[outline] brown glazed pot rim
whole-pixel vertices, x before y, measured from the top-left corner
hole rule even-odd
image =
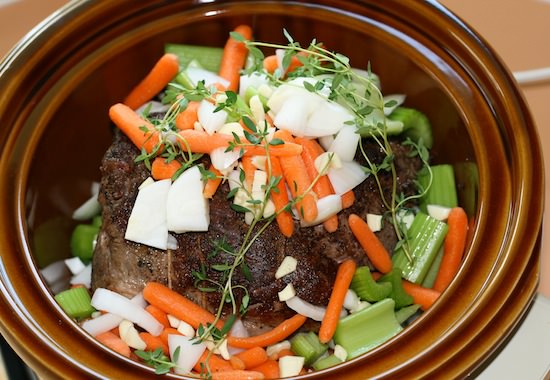
[[[541,149],[535,127],[524,100],[509,72],[485,41],[458,18],[434,1],[414,2],[364,0],[353,2],[341,0],[301,1],[260,1],[166,2],[158,0],[137,2],[115,1],[72,1],[32,31],[7,56],[0,66],[0,140],[2,144],[0,166],[0,224],[5,228],[0,238],[0,331],[14,348],[42,378],[137,378],[154,377],[150,369],[111,353],[86,334],[61,312],[39,274],[29,245],[26,210],[28,200],[27,187],[34,154],[48,121],[75,84],[113,54],[113,49],[124,43],[136,44],[151,31],[142,24],[163,30],[183,14],[188,22],[202,18],[228,17],[237,12],[283,12],[282,8],[310,12],[312,18],[329,16],[348,22],[351,29],[364,23],[375,25],[381,38],[410,54],[451,99],[470,137],[479,174],[478,202],[473,221],[465,260],[457,277],[432,308],[394,339],[361,357],[329,370],[308,374],[302,378],[450,378],[465,377],[479,370],[513,331],[529,306],[538,285],[540,232],[543,207],[543,173]],[[166,9],[175,10],[174,16],[167,16]]]

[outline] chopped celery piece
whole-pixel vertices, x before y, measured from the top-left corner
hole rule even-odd
[[[309,365],[316,361],[319,357],[327,351],[328,347],[327,345],[321,343],[317,335],[313,332],[306,333],[300,333],[294,336],[290,341],[291,345],[291,350],[298,356],[304,357],[305,361],[304,362],[305,365]]]
[[[76,287],[60,292],[54,297],[55,299],[61,307],[70,317],[78,319],[88,317],[95,311],[91,304],[91,298],[88,290],[84,287]]]
[[[257,94],[265,110],[269,109],[268,108],[267,103],[268,99],[266,97],[259,93],[258,89],[255,88],[251,86],[248,86],[246,90],[244,95],[244,99],[247,104],[249,103],[251,98]]]
[[[174,54],[178,56],[181,68],[185,68],[193,61],[195,61],[204,69],[214,72],[218,72],[223,52],[223,48],[217,47],[201,46],[181,44],[165,44],[165,52]]]
[[[187,89],[193,89],[195,86],[191,79],[189,77],[185,72],[180,72],[176,75],[175,80],[176,82],[181,85]]]
[[[392,259],[394,266],[400,268],[404,278],[414,283],[418,284],[422,283],[436,256],[443,243],[448,230],[447,224],[440,221],[421,212],[419,212],[415,217],[411,226],[407,232],[407,242],[398,248],[394,253]],[[404,250],[407,246],[412,262],[410,262]]]
[[[398,322],[395,317],[394,308],[395,302],[391,299],[387,298],[344,318],[339,321],[334,337],[334,342],[340,345],[347,351],[348,355],[347,359],[351,359],[360,355],[376,347],[385,342],[400,332],[403,328]]]
[[[313,369],[317,371],[332,367],[341,363],[342,363],[342,360],[333,354],[330,355],[325,357],[318,360],[312,365]]]
[[[420,308],[420,305],[416,304],[412,304],[412,305],[407,306],[395,311],[395,315],[397,320],[400,324],[402,324],[408,320],[411,317],[417,313]]]
[[[398,309],[409,305],[414,302],[412,296],[405,292],[402,283],[402,273],[400,268],[394,267],[391,271],[383,275],[378,281],[382,283],[386,282],[391,284],[391,292],[389,298],[393,299],[395,303],[395,308]]]
[[[448,164],[443,164],[441,165],[435,165],[430,167],[432,172],[432,182],[427,192],[421,197],[419,206],[422,211],[427,213],[427,205],[430,204],[452,208],[458,206],[456,185],[453,166]],[[430,176],[427,170],[423,168],[418,176],[418,181],[423,189],[426,189],[429,185]]]
[[[362,300],[373,302],[379,301],[389,296],[392,290],[391,284],[387,282],[378,283],[373,279],[369,266],[363,266],[358,268],[357,267],[350,286]]]
[[[99,231],[99,227],[91,224],[80,224],[75,227],[72,233],[70,243],[71,251],[73,255],[80,258],[85,261],[88,261],[92,259],[95,242],[96,237]]]
[[[423,281],[422,282],[422,286],[428,288],[432,288],[435,282],[443,256],[444,249],[441,247],[438,252],[433,261]]]
[[[428,118],[421,112],[415,109],[404,107],[398,107],[387,117],[391,120],[403,122],[403,135],[418,143],[420,139],[422,139],[424,146],[430,149],[433,145],[433,139],[431,126]]]

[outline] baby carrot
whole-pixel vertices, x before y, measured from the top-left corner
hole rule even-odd
[[[211,375],[211,380],[260,380],[264,379],[263,373],[257,371],[239,370],[232,370],[228,371],[213,372]]]
[[[211,199],[214,195],[222,181],[223,177],[222,178],[222,173],[218,170],[211,164],[208,170],[214,174],[216,178],[208,178],[205,184],[205,186],[203,192],[204,197],[208,199]]]
[[[205,309],[190,300],[186,297],[174,291],[166,286],[156,282],[148,282],[144,288],[143,292],[143,296],[147,302],[156,306],[165,312],[174,316],[179,319],[189,323],[192,327],[196,329],[201,325],[205,326],[209,323],[213,323],[215,319],[214,315]],[[223,328],[223,323],[220,319],[215,326]]]
[[[372,231],[366,222],[356,214],[350,214],[348,218],[348,222],[353,234],[359,242],[366,253],[368,258],[376,269],[383,273],[388,273],[392,268],[392,262],[389,253],[379,239]]]
[[[284,210],[288,204],[289,200],[287,191],[279,158],[275,157],[271,157],[271,176],[281,178],[277,185],[277,191],[273,189],[270,195],[275,206],[276,214],[277,212],[276,219],[279,228],[282,234],[287,237],[293,236],[294,228],[294,221],[292,215],[288,210]]]
[[[264,69],[269,73],[273,74],[278,67],[278,59],[277,57],[274,53],[273,55],[269,55],[264,57],[263,64]]]
[[[301,156],[295,155],[290,156],[280,156],[280,162],[283,174],[293,198],[297,200],[295,206],[301,218],[308,222],[314,221],[318,214],[316,199],[309,190],[312,182],[310,181],[306,166]],[[284,130],[278,130],[273,136],[281,139],[286,143],[293,143],[294,139],[288,131]]]
[[[151,167],[151,174],[154,179],[157,180],[171,179],[172,177],[182,166],[180,162],[176,160],[172,160],[169,162],[166,161],[166,159],[158,156],[153,160]]]
[[[176,116],[175,122],[176,128],[180,130],[189,129],[194,129],[195,124],[198,120],[198,109],[200,102],[196,101],[190,101],[185,109]]]
[[[448,226],[448,232],[445,238],[443,255],[438,274],[434,283],[433,289],[442,292],[450,283],[458,271],[464,253],[468,228],[468,219],[464,210],[460,207],[454,207],[450,212],[447,220]]]
[[[234,355],[230,357],[230,360],[229,360],[234,370],[242,370],[246,369],[245,363],[238,357]]]
[[[145,348],[149,351],[154,351],[158,348],[161,348],[164,354],[167,355],[169,354],[169,350],[168,345],[164,343],[164,342],[160,337],[151,335],[150,333],[146,332],[140,332],[139,334],[140,338],[144,341],[147,347]]]
[[[262,364],[269,359],[265,348],[257,346],[246,350],[239,353],[234,356],[238,357],[242,361],[245,367],[242,369],[250,369],[257,366]]]
[[[230,37],[229,38],[224,47],[222,58],[220,63],[219,76],[229,81],[229,84],[226,89],[232,91],[237,91],[240,79],[240,71],[245,65],[248,50],[245,44]],[[233,29],[247,40],[251,40],[253,32],[250,26],[246,25],[240,25]]]
[[[243,348],[247,349],[255,347],[255,346],[266,347],[285,339],[301,327],[307,319],[304,315],[297,314],[292,317],[282,322],[274,328],[266,332],[256,336],[248,337],[242,337],[228,336],[228,345],[238,348]]]
[[[130,357],[131,351],[129,346],[119,337],[111,332],[105,332],[100,334],[96,335],[96,339],[100,342],[114,351],[126,357]]]
[[[432,304],[436,301],[440,294],[440,292],[434,289],[426,288],[414,283],[412,283],[406,280],[402,281],[404,291],[412,296],[415,304],[419,304],[422,310],[426,310],[430,308]]]
[[[205,350],[193,368],[198,372],[203,373],[207,366],[211,373],[222,371],[232,371],[233,368],[230,362],[226,360],[215,354],[209,353],[211,351]]]
[[[159,337],[163,342],[164,344],[168,346],[168,335],[182,335],[177,329],[170,327],[166,327],[161,333]]]
[[[147,311],[159,322],[164,326],[166,327],[170,327],[170,324],[166,313],[157,307],[153,305],[147,305],[145,309]]]
[[[236,144],[233,136],[221,133],[215,133],[211,135],[204,131],[199,131],[192,129],[183,130],[178,133],[181,138],[179,142],[182,148],[191,152],[208,154],[213,150],[221,147],[226,148],[232,143]],[[268,149],[270,155],[275,156],[295,155],[301,153],[302,149],[301,145],[290,143],[286,144],[269,146]],[[244,151],[244,155],[266,155],[266,148],[262,145],[251,145],[246,139],[241,138],[241,145],[236,145],[234,149],[238,150],[242,148]]]
[[[256,168],[252,160],[252,156],[243,156],[241,160],[242,166],[245,176],[245,181],[246,187],[248,191],[251,191],[254,179]]]
[[[132,109],[136,109],[150,100],[162,90],[179,72],[179,60],[177,56],[173,54],[167,53],[161,57],[149,72],[136,87],[134,87],[124,100],[124,104],[125,104]]]
[[[270,360],[268,360],[262,364],[256,367],[251,369],[253,371],[257,371],[263,373],[265,379],[279,379],[280,377],[279,365],[277,361],[269,359]]]
[[[354,204],[355,200],[355,195],[352,189],[341,195],[342,201],[342,208],[348,208],[352,206]]]
[[[109,117],[118,128],[130,138],[134,145],[140,149],[144,148],[149,154],[153,151],[159,142],[159,135],[154,126],[149,122],[140,117],[135,111],[126,105],[121,103],[118,103],[110,107],[109,112]]]
[[[285,348],[283,349],[277,353],[277,359],[279,359],[285,356],[293,356],[296,354],[290,349]]]
[[[338,323],[346,294],[348,290],[356,268],[355,260],[349,259],[341,263],[338,269],[335,282],[333,288],[319,331],[319,338],[322,343],[327,343],[332,339]]]
[[[320,176],[315,166],[315,161],[320,154],[324,153],[323,148],[313,139],[299,138],[295,138],[295,142],[301,145],[303,149],[301,155],[306,167],[310,180],[315,181],[313,185],[313,190],[317,195],[319,199],[335,193],[327,175]],[[339,224],[337,215],[333,215],[323,223],[324,226],[327,232],[335,232],[337,229]]]

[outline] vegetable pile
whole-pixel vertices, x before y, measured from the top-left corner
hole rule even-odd
[[[233,31],[223,49],[184,45],[167,45],[166,52],[125,99],[108,110],[112,121],[141,152],[135,159],[147,167],[152,175],[141,184],[125,232],[125,239],[162,250],[178,248],[173,234],[208,231],[210,220],[209,201],[225,181],[230,187],[228,206],[240,213],[250,227],[241,247],[232,251],[233,261],[215,270],[224,271],[224,283],[214,282],[208,289],[220,292],[220,306],[214,314],[159,282],[148,282],[141,293],[130,299],[103,287],[91,291],[90,276],[94,242],[101,225],[96,188],[90,199],[73,216],[82,222],[74,231],[71,244],[75,258],[65,260],[73,275],[71,288],[58,292],[55,298],[68,315],[80,322],[83,329],[116,352],[152,366],[158,374],[172,373],[216,379],[253,379],[289,377],[327,368],[361,355],[398,334],[420,312],[429,309],[454,278],[459,269],[467,240],[468,216],[458,204],[452,165],[429,165],[429,150],[433,145],[430,122],[422,112],[404,106],[405,95],[382,95],[378,78],[372,71],[353,68],[346,56],[332,52],[316,40],[304,48],[284,30],[288,45],[253,41],[251,27],[242,24]],[[242,321],[248,309],[248,290],[232,282],[237,269],[246,272],[246,255],[253,241],[272,223],[276,223],[283,237],[291,237],[297,229],[322,225],[328,234],[349,227],[372,265],[360,267],[352,258],[340,262],[327,306],[312,305],[299,297],[291,282],[279,294],[279,300],[296,314],[260,335],[250,336]],[[418,191],[411,195],[399,194],[391,139],[397,139],[423,166],[418,179]],[[371,176],[387,211],[382,215],[350,215],[343,227],[337,215],[357,202],[353,189]],[[385,223],[391,225],[398,241],[390,252],[377,235]],[[300,262],[287,255],[274,275],[278,279],[293,273]],[[364,151],[364,140],[375,141],[383,155],[382,163],[372,161]],[[55,284],[57,263],[42,272],[50,284]],[[392,178],[392,190],[384,189],[379,177],[383,172]],[[318,330],[304,329],[307,320],[318,321]],[[198,283],[209,283],[209,279],[196,272]],[[261,49],[275,51],[267,57]]]

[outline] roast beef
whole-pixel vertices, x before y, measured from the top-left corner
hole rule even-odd
[[[219,304],[219,293],[199,291],[195,285],[207,287],[207,283],[196,283],[193,272],[204,271],[210,279],[219,279],[222,273],[212,269],[212,265],[232,262],[230,255],[223,252],[214,253],[215,243],[223,242],[232,247],[239,247],[248,228],[242,215],[232,210],[227,199],[228,187],[224,182],[210,203],[211,222],[208,232],[175,234],[179,249],[163,251],[123,239],[127,223],[140,184],[150,175],[143,163],[135,163],[135,157],[140,153],[123,134],[117,131],[112,144],[104,156],[101,167],[102,178],[99,199],[103,209],[103,221],[93,256],[92,288],[105,287],[129,297],[139,292],[149,280],[160,282],[189,297],[213,312]],[[298,229],[291,238],[286,238],[280,234],[276,223],[272,223],[254,242],[246,256],[246,263],[250,271],[250,278],[239,270],[234,279],[234,283],[243,285],[249,290],[250,306],[246,317],[249,323],[269,326],[294,313],[278,300],[278,292],[291,282],[302,299],[317,305],[327,305],[338,263],[347,258],[353,258],[360,265],[369,265],[366,256],[347,226],[347,216],[352,212],[364,217],[369,213],[382,213],[386,210],[382,203],[374,179],[369,177],[364,183],[355,189],[356,201],[352,207],[339,214],[340,227],[335,233],[326,233],[323,226]],[[413,190],[413,180],[419,167],[419,161],[406,157],[407,149],[398,144],[393,144],[398,172],[398,191],[409,192]],[[276,281],[275,272],[286,255],[294,256],[298,261],[297,271]],[[395,243],[395,235],[390,225],[385,225],[379,236],[390,251]],[[380,161],[383,156],[375,144],[367,144],[367,151],[372,160]],[[392,179],[387,173],[380,176],[388,189]],[[242,296],[242,292],[237,291],[237,296]]]

